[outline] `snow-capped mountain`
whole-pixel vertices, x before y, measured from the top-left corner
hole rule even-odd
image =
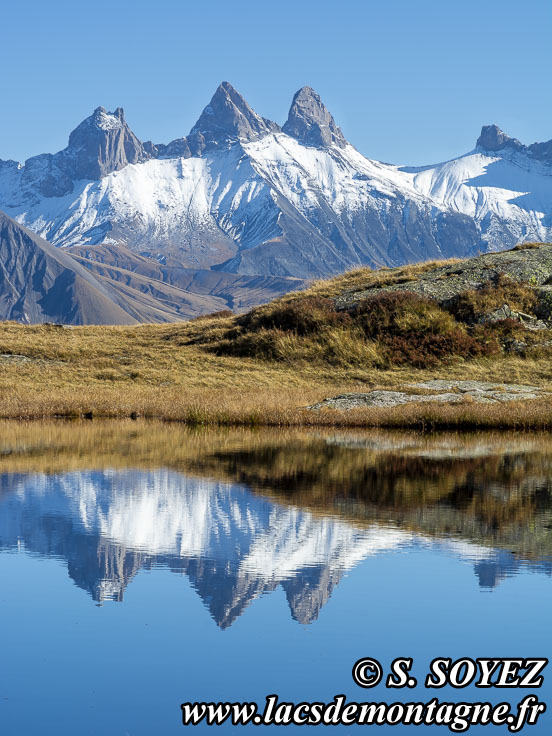
[[[525,146],[493,126],[485,127],[473,151],[449,162],[426,167],[399,167],[367,159],[348,142],[317,94],[305,86],[294,97],[286,123],[281,127],[257,114],[228,82],[222,83],[188,135],[166,144],[141,143],[128,127],[121,107],[112,114],[100,107],[71,133],[67,148],[58,153],[35,156],[22,165],[12,161],[0,161],[0,209],[57,246],[119,243],[137,252],[176,257],[187,267],[214,268],[241,274],[265,274],[306,278],[333,274],[358,265],[392,265],[431,258],[469,255],[479,251],[505,249],[521,241],[552,240],[552,142]]]

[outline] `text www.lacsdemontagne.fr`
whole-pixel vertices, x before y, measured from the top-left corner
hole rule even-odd
[[[308,703],[279,702],[277,695],[269,695],[262,710],[253,702],[230,703],[198,702],[181,704],[183,725],[222,725],[228,722],[235,726],[244,725],[420,725],[447,726],[452,732],[461,733],[476,725],[506,726],[511,733],[519,732],[524,726],[534,725],[547,706],[534,695],[528,695],[516,705],[504,702],[497,704],[486,702],[465,703],[440,702],[436,697],[427,702],[389,703],[377,702],[346,702],[346,695],[338,695],[329,703],[316,702]]]

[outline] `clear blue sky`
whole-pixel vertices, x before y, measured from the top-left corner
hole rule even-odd
[[[349,140],[366,156],[395,163],[420,164],[444,160],[472,149],[482,124],[496,122],[507,132],[527,143],[552,138],[551,54],[552,0],[280,0],[276,3],[259,0],[155,0],[75,2],[71,0],[3,0],[0,51],[2,102],[0,110],[0,158],[22,160],[32,155],[65,147],[69,132],[97,106],[124,107],[129,124],[141,139],[165,143],[188,132],[221,80],[229,80],[261,115],[284,123],[293,93],[307,83],[319,92]]]

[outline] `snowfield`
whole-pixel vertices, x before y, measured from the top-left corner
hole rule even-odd
[[[401,169],[411,177],[412,185],[423,195],[429,197],[441,206],[461,212],[475,219],[484,233],[489,230],[488,221],[494,219],[507,223],[519,240],[550,240],[552,232],[552,167],[528,159],[525,155],[503,156],[492,156],[481,151],[476,150],[457,159],[430,167]],[[500,250],[500,243],[490,241],[490,249]]]

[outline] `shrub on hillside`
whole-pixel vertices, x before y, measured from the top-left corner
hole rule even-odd
[[[381,345],[383,355],[387,364],[409,364],[416,367],[432,366],[441,363],[446,363],[456,356],[471,357],[494,353],[499,349],[496,340],[486,340],[483,335],[475,337],[467,333],[464,327],[456,323],[452,315],[440,308],[436,302],[410,292],[383,292],[376,297],[365,300],[358,304],[353,318],[356,324],[360,326],[368,338],[375,340]]]
[[[333,301],[329,298],[314,296],[308,296],[285,302],[277,302],[273,304],[255,309],[238,320],[238,324],[247,330],[255,332],[264,329],[275,329],[294,333],[301,336],[312,335],[325,328],[343,326],[351,323],[351,317],[345,312],[337,312]]]
[[[467,291],[455,298],[453,302],[448,308],[450,312],[457,320],[469,324],[473,324],[479,321],[481,317],[507,304],[512,310],[530,314],[534,314],[537,303],[537,296],[534,289],[525,284],[514,281],[504,275],[499,275],[496,280],[480,288]]]
[[[263,306],[239,318],[234,327],[210,348],[219,354],[275,360],[306,360],[344,366],[369,364],[385,366],[405,364],[420,367],[446,363],[459,356],[467,358],[496,353],[500,346],[492,332],[472,335],[465,325],[457,323],[453,316],[433,301],[408,291],[382,292],[361,301],[350,311],[337,311],[332,300],[324,297],[308,296]]]
[[[435,302],[408,291],[391,292],[383,291],[378,294],[359,302],[356,306],[352,316],[354,323],[360,327],[366,336],[372,339],[390,336],[405,336],[414,333],[421,333],[446,334],[455,327],[455,322],[453,317],[438,306]]]
[[[498,353],[499,348],[496,340],[479,340],[458,327],[445,334],[439,333],[412,333],[405,335],[391,335],[384,337],[381,341],[384,355],[388,365],[408,364],[418,368],[429,367],[449,363],[456,357],[470,358]]]

